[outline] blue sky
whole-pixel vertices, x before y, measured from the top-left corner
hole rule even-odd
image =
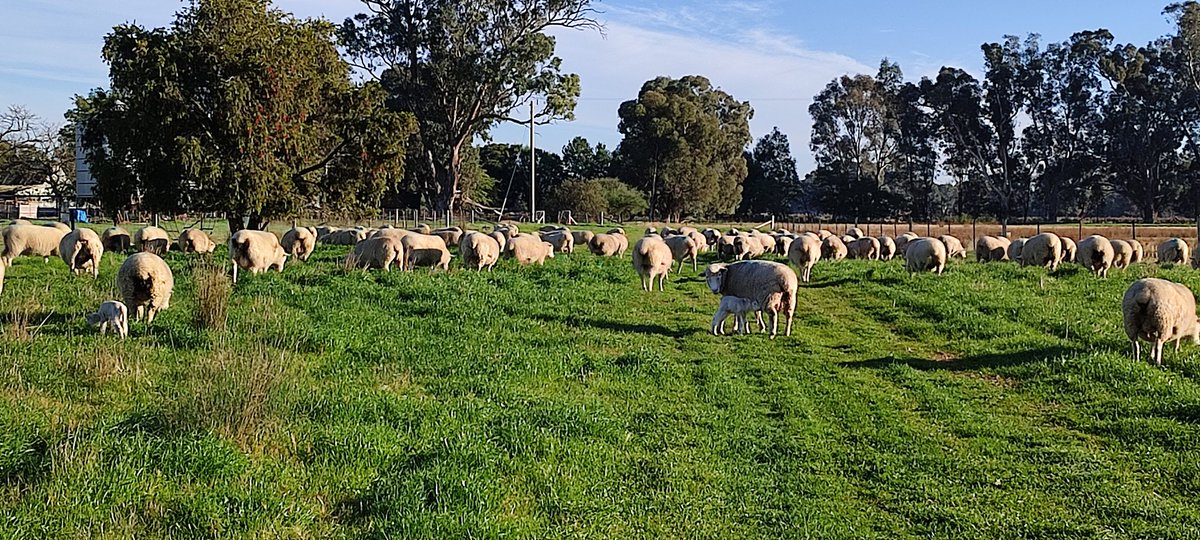
[[[979,44],[1010,34],[1040,33],[1045,41],[1060,41],[1081,30],[1109,28],[1120,42],[1143,44],[1172,30],[1160,11],[1167,1],[1057,0],[964,1],[810,0],[643,1],[615,0],[597,3],[606,32],[563,31],[557,35],[565,69],[581,75],[584,91],[574,121],[539,128],[538,146],[556,150],[577,134],[613,147],[620,141],[615,110],[621,101],[634,98],[642,82],[659,75],[702,74],[739,99],[749,100],[756,110],[751,126],[756,139],[777,126],[789,136],[803,175],[813,164],[807,144],[811,127],[807,109],[812,97],[831,79],[845,73],[873,72],[883,56],[898,61],[910,80],[933,74],[945,64],[980,72]],[[60,123],[73,95],[107,84],[107,71],[99,56],[103,37],[114,25],[131,20],[147,26],[165,26],[183,3],[170,0],[0,0],[0,44],[0,106],[24,105],[49,122]],[[359,0],[276,0],[276,5],[299,16],[323,16],[338,21],[361,10]],[[527,131],[510,125],[493,132],[498,142],[527,142]]]

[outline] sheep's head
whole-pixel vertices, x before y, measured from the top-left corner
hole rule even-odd
[[[722,287],[725,274],[728,268],[726,264],[722,263],[715,263],[709,265],[700,276],[704,278],[710,289],[715,294],[720,294]]]

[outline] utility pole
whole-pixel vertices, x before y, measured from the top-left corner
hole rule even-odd
[[[529,105],[530,115],[529,123],[530,147],[530,168],[531,172],[530,183],[530,218],[531,222],[536,221],[536,192],[535,188],[536,168],[536,152],[534,138],[535,134],[534,121],[534,102],[530,101]]]

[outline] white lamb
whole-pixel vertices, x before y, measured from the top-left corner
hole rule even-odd
[[[751,333],[747,319],[746,314],[750,312],[754,312],[761,331],[765,331],[765,325],[762,320],[761,313],[761,308],[758,303],[751,299],[732,296],[722,296],[718,310],[712,319],[711,332],[715,335],[724,335],[724,322],[732,314],[735,318],[735,331],[739,334],[746,334]]]
[[[123,339],[127,337],[128,333],[128,310],[124,303],[117,301],[106,301],[101,304],[96,312],[85,315],[85,319],[90,325],[99,327],[100,334],[104,336],[110,328]]]

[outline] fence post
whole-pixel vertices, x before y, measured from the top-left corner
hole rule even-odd
[[[1137,239],[1136,232],[1136,221],[1131,223],[1132,233],[1132,239],[1135,240]]]

